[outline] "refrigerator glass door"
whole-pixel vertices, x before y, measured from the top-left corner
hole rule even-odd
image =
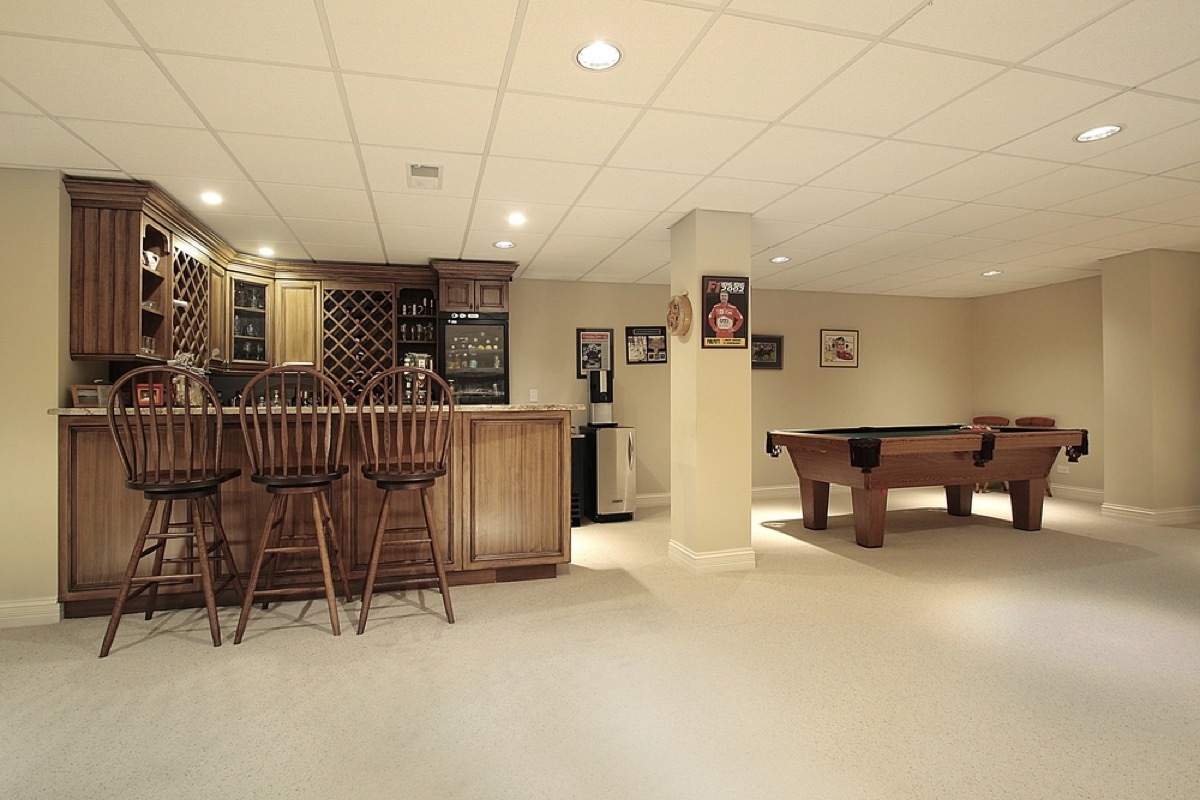
[[[441,319],[439,341],[441,374],[453,388],[455,402],[461,404],[505,404],[509,403],[508,358],[508,319],[482,318],[467,319]]]

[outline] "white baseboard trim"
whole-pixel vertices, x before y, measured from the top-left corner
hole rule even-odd
[[[702,573],[747,570],[753,570],[756,565],[755,553],[752,548],[740,548],[698,553],[672,539],[668,545],[668,555],[671,560],[695,572]]]
[[[1190,524],[1200,521],[1200,507],[1196,506],[1166,509],[1151,509],[1121,505],[1112,503],[1101,503],[1101,516],[1123,519],[1156,526],[1165,526]]]
[[[1103,504],[1104,495],[1102,490],[1071,486],[1062,486],[1051,484],[1051,489],[1054,498],[1070,499],[1083,501],[1099,505]]]
[[[10,628],[51,624],[61,622],[61,608],[55,597],[0,602],[0,628]]]
[[[636,500],[639,508],[644,507],[648,508],[653,507],[669,507],[671,504],[670,492],[665,493],[645,494],[637,495]]]

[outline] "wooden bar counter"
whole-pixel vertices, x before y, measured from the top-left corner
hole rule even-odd
[[[451,473],[436,485],[435,504],[450,581],[453,585],[555,577],[558,564],[570,562],[570,413],[583,405],[539,405],[466,406],[456,410]],[[60,489],[59,528],[59,598],[67,617],[109,614],[146,502],[139,492],[128,490],[103,409],[53,409],[50,413],[58,416]],[[242,468],[242,475],[224,486],[221,493],[222,518],[241,571],[248,572],[266,514],[270,495],[248,480],[249,466],[235,409],[224,409],[225,465]],[[355,580],[363,577],[383,492],[362,477],[355,419],[348,421],[346,454],[350,474],[334,486],[331,503],[343,541],[342,550]],[[190,606],[203,604],[197,586],[163,587],[160,605]],[[415,498],[397,498],[392,523],[396,528],[418,524],[422,512]],[[312,524],[299,515],[296,524]],[[294,580],[315,579],[302,574]]]

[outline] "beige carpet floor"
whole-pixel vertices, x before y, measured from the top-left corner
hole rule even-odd
[[[458,623],[447,626],[434,591],[379,596],[366,635],[355,637],[356,606],[342,607],[343,636],[332,637],[322,603],[293,602],[254,613],[245,643],[232,645],[236,609],[221,612],[226,644],[212,649],[203,615],[195,610],[125,618],[110,658],[96,659],[106,620],[90,619],[0,631],[0,798],[472,798],[912,800],[1012,798],[1022,800],[1193,800],[1200,797],[1200,527],[1152,527],[1101,517],[1096,505],[1050,497],[1040,533],[1017,532],[1008,525],[1007,494],[976,495],[976,515],[966,521],[946,516],[940,490],[893,491],[885,547],[871,551],[854,546],[847,494],[834,493],[829,531],[806,531],[796,502],[763,501],[754,508],[753,543],[759,564],[751,571],[696,575],[668,560],[669,510],[646,508],[635,521],[576,528],[573,563],[552,580],[458,588],[452,591]]]

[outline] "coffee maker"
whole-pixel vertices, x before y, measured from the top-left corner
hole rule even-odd
[[[614,427],[618,424],[613,420],[613,401],[612,370],[595,370],[588,373],[589,398],[589,425],[595,427]]]

